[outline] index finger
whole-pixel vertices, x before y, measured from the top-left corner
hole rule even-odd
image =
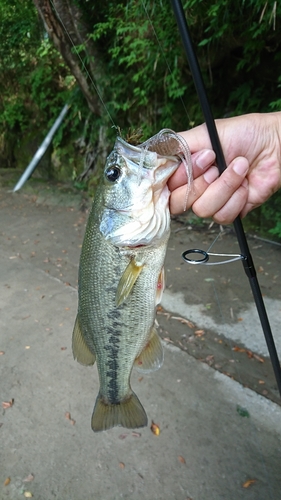
[[[192,162],[193,178],[195,179],[203,174],[208,168],[214,164],[215,158],[215,154],[213,150],[208,149],[206,150],[200,151],[191,155]],[[171,192],[179,187],[187,184],[187,176],[185,167],[182,162],[176,171],[171,177],[168,182],[168,186]]]
[[[191,153],[195,153],[201,150],[208,149],[212,149],[212,146],[208,131],[205,123],[198,126],[188,130],[179,133],[185,140],[187,143],[191,152]]]

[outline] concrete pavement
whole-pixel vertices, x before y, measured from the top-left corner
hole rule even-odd
[[[2,405],[0,419],[0,499],[23,499],[31,495],[36,500],[115,500],[119,499],[148,500],[281,500],[281,408],[273,403],[172,346],[166,343],[164,365],[158,372],[141,378],[135,371],[132,376],[132,385],[148,413],[149,427],[133,432],[119,427],[103,433],[94,434],[90,427],[90,419],[98,387],[97,368],[86,368],[73,361],[71,349],[71,335],[77,307],[77,292],[75,287],[46,271],[46,265],[24,259],[2,247],[0,258],[0,352],[0,396]],[[160,436],[155,436],[149,428],[152,420],[160,426]],[[40,235],[41,243],[49,246],[50,232]],[[1,231],[6,230],[5,220],[1,219]],[[164,306],[169,309],[168,294]]]

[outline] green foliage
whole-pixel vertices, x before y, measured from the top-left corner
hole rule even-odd
[[[260,229],[265,231],[281,240],[281,209],[280,211],[281,203],[281,191],[279,191],[272,196],[268,202],[261,206],[261,220]]]
[[[47,37],[41,21],[31,0],[23,0],[19,2],[12,0],[0,0],[0,35],[1,39],[0,50],[0,130],[1,144],[0,159],[3,166],[15,165],[18,155],[14,151],[19,150],[27,137],[36,137],[38,146],[64,105],[70,98],[75,80],[64,63],[61,56],[54,48]],[[61,142],[69,133],[65,134],[65,123],[56,136],[54,141]],[[30,155],[35,151],[30,150]]]
[[[80,44],[70,49],[79,55],[85,76],[97,85],[105,106],[102,117],[91,116],[81,89],[75,89],[75,81],[61,56],[53,47],[31,0],[0,0],[0,37],[0,138],[18,142],[32,127],[43,137],[66,102],[72,102],[71,110],[52,143],[61,159],[74,152],[72,143],[82,135],[86,144],[97,140],[101,126],[107,126],[107,137],[113,140],[116,130],[111,127],[111,120],[125,132],[130,128],[143,128],[144,138],[165,127],[180,131],[203,121],[202,114],[169,0],[138,1],[134,0],[99,1],[69,0],[80,9],[83,27],[81,31]],[[213,112],[215,117],[228,116],[256,111],[262,112],[280,110],[281,65],[281,3],[272,0],[184,0],[184,8]],[[280,236],[281,232],[279,193],[261,209],[263,218],[271,227],[272,232]],[[72,178],[79,172],[79,167],[71,157]],[[94,44],[95,55],[86,49],[89,42]],[[97,79],[93,67],[101,70]],[[59,160],[57,170],[63,168]]]
[[[81,65],[88,65],[90,56],[85,49],[88,39],[94,40],[99,60],[104,69],[98,82],[106,108],[103,119],[107,123],[107,111],[120,128],[142,127],[146,135],[154,134],[159,128],[168,127],[178,130],[203,121],[202,115],[169,0],[153,1],[138,1],[132,0],[95,2],[73,1],[80,8],[89,32],[82,43],[72,49],[81,56]],[[183,4],[215,117],[257,111],[280,110],[280,28],[281,6],[279,2],[259,0],[217,0],[188,0]],[[1,27],[0,65],[1,69],[0,86],[2,99],[0,106],[0,128],[23,129],[36,119],[37,124],[47,128],[64,103],[69,97],[74,81],[60,56],[50,43],[31,0],[16,1],[0,0]],[[74,100],[76,107],[71,122],[74,133],[81,130],[81,120],[77,118],[77,112],[81,117],[88,115],[85,101],[77,94]]]
[[[142,127],[146,136],[150,135],[160,128],[166,127],[181,128],[188,125],[189,119],[184,110],[182,98],[187,90],[185,75],[181,70],[182,63],[179,59],[183,57],[182,53],[178,55],[178,47],[180,43],[177,33],[175,22],[171,17],[171,8],[169,2],[161,2],[161,7],[155,2],[131,2],[106,3],[107,12],[104,16],[104,20],[95,24],[92,36],[95,42],[100,46],[107,46],[107,53],[106,57],[111,78],[114,82],[113,93],[108,92],[106,101],[114,119],[121,128],[130,126],[137,127]]]
[[[99,11],[99,22],[94,23],[92,37],[96,44],[103,49],[103,57],[107,63],[113,87],[105,83],[105,101],[115,121],[121,126],[142,126],[148,135],[165,126],[179,130],[202,121],[202,115],[169,1],[163,0],[159,2],[104,2]],[[237,1],[221,0],[215,2],[208,0],[189,0],[184,3],[187,18],[212,107],[215,116],[229,115],[280,108],[280,101],[277,99],[280,73],[280,27],[277,20],[281,18],[281,7],[279,3],[260,0]]]

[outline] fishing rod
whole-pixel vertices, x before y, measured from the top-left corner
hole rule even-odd
[[[216,155],[217,165],[221,175],[227,167],[225,159],[222,149],[217,130],[208,99],[204,83],[195,51],[192,42],[181,0],[171,0],[172,6],[179,30],[198,96],[212,145],[214,151]],[[252,292],[267,345],[278,388],[281,397],[281,369],[273,336],[262,296],[253,261],[240,217],[238,216],[233,223],[236,235],[240,248],[244,270],[249,280]]]

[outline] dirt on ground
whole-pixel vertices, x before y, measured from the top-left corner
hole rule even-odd
[[[202,317],[211,317],[216,324],[243,325],[243,315],[253,301],[249,283],[245,275],[241,262],[213,266],[191,265],[184,262],[181,256],[184,251],[193,248],[207,250],[212,246],[210,251],[231,254],[239,253],[236,236],[231,227],[224,229],[208,221],[198,223],[197,219],[190,222],[190,214],[173,219],[166,260],[166,285],[168,290],[174,293],[182,292],[187,304],[187,309],[185,317],[174,314],[162,307],[158,307],[157,318],[160,326],[159,330],[162,337],[214,369],[220,371],[280,405],[280,399],[269,357],[249,349],[244,343],[234,341],[216,330],[203,327],[199,320],[195,323],[188,319],[188,305],[201,305]],[[9,258],[30,262],[55,278],[76,288],[80,252],[88,213],[91,203],[86,193],[78,193],[65,186],[40,185],[28,184],[18,193],[10,193],[6,185],[0,188],[0,203],[2,224],[0,245],[3,252],[9,252]],[[280,245],[266,241],[252,235],[249,239],[249,244],[256,268],[263,296],[281,301]],[[49,234],[43,245],[41,237],[42,233]],[[227,256],[218,259],[225,260]]]

